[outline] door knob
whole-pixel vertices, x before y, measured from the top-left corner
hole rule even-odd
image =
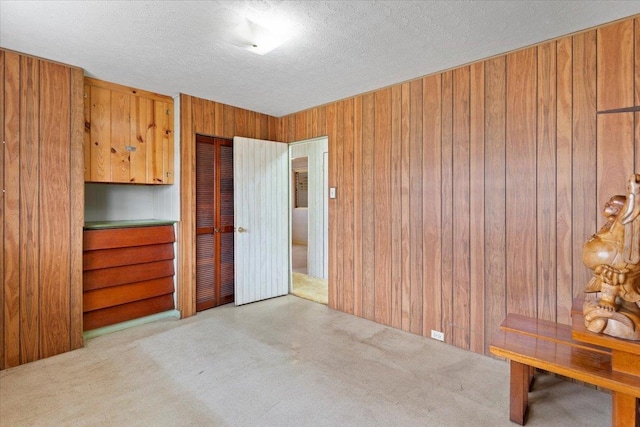
[[[246,229],[242,227],[238,227],[237,230],[240,233],[246,232]]]

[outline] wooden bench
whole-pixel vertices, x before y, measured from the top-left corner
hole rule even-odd
[[[634,355],[634,351],[640,350],[640,343],[623,342],[624,351],[610,347],[607,342],[603,346],[598,338],[590,339],[599,334],[593,334],[584,328],[579,333],[589,335],[587,342],[576,339],[575,326],[581,323],[581,313],[575,313],[574,318],[574,327],[557,323],[513,314],[509,314],[494,337],[490,345],[491,354],[510,360],[510,420],[521,425],[525,424],[527,415],[528,393],[532,386],[534,368],[554,373],[611,390],[612,394],[612,425],[616,427],[622,426],[639,427],[640,369],[640,352]],[[608,340],[621,341],[614,338],[604,337]],[[632,346],[630,353],[626,343]]]

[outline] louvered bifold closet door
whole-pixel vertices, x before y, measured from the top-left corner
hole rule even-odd
[[[196,310],[200,311],[234,301],[233,228],[234,223],[233,212],[233,164],[232,141],[219,138],[197,135],[196,140]]]
[[[219,265],[220,281],[219,304],[226,304],[234,301],[234,195],[233,172],[233,148],[232,141],[223,140],[225,141],[219,145],[219,202],[219,230],[220,260]]]

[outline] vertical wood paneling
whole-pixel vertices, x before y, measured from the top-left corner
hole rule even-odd
[[[326,106],[322,106],[317,108],[318,112],[317,118],[318,122],[317,127],[317,133],[319,136],[328,134],[327,129],[326,110]],[[361,131],[361,126],[359,128]],[[361,116],[360,114],[360,118],[361,120]],[[355,98],[358,99],[358,97]],[[361,106],[361,101],[360,104]]]
[[[260,136],[259,131],[257,127],[257,119],[258,113],[251,111],[247,111],[247,125],[246,134]],[[259,138],[262,139],[268,139],[268,136],[264,138]]]
[[[235,108],[224,104],[223,109],[223,125],[224,129],[223,133],[223,137],[228,138],[232,138],[236,135],[235,128]]]
[[[597,35],[597,111],[634,106],[634,61],[634,20],[626,20],[600,28],[596,31]]]
[[[424,78],[423,86],[423,192],[423,220],[424,224],[423,237],[423,267],[424,271],[423,304],[423,334],[430,334],[431,330],[442,331],[442,277],[441,273],[442,263],[442,225],[442,195],[440,191],[442,176],[442,97],[441,74]]]
[[[196,313],[196,294],[195,290],[196,272],[192,260],[196,259],[195,236],[195,216],[196,208],[195,201],[196,179],[195,172],[189,173],[182,172],[180,180],[181,208],[181,219],[177,239],[180,243],[178,251],[179,262],[178,267],[177,305],[183,318],[190,316]],[[192,96],[181,94],[180,99],[180,120],[181,124],[180,147],[181,170],[195,171],[195,134],[194,129]]]
[[[296,119],[296,130],[295,137],[294,141],[298,141],[306,139],[306,135],[308,135],[307,131],[306,120],[307,118],[306,111],[302,111],[295,115]]]
[[[634,122],[635,120],[635,130],[634,134],[635,144],[634,148],[635,150],[635,172],[640,171],[640,113],[635,113]]]
[[[0,50],[2,130],[4,144],[2,157],[2,187],[4,191],[1,214],[3,242],[0,321],[0,369],[8,368],[82,346],[82,309],[81,305],[82,277],[81,238],[84,210],[83,122],[84,111],[82,71],[36,58]]]
[[[193,128],[198,132],[205,133],[205,121],[204,117],[206,113],[205,107],[206,101],[202,99],[193,97],[192,100],[192,119],[191,119]],[[224,114],[221,114],[220,118],[221,122],[220,135],[224,134]]]
[[[454,324],[452,329],[454,346],[469,349],[470,310],[470,182],[470,67],[464,67],[453,70],[453,145],[452,149],[453,161],[453,234],[453,318]]]
[[[507,205],[506,218],[506,252],[509,259],[506,278],[508,287],[507,298],[507,311],[535,317],[537,310],[537,301],[536,283],[537,279],[536,264],[536,192],[536,49],[531,48],[507,55],[506,168],[506,201]]]
[[[4,279],[5,275],[4,264],[4,251],[5,243],[4,236],[5,213],[4,196],[1,204],[0,202],[0,241],[2,241],[0,262],[3,266],[0,270],[0,369],[4,369],[5,354],[4,327],[5,322],[4,313],[4,287],[5,283]],[[5,83],[5,51],[0,49],[0,136],[2,141],[6,141],[5,134],[5,93],[4,89]],[[0,173],[0,188],[5,189],[4,173]],[[0,164],[2,164],[4,169],[4,147],[0,152]]]
[[[344,131],[343,138],[344,142],[343,165],[343,198],[342,221],[344,222],[343,235],[345,241],[343,247],[344,252],[343,273],[344,311],[348,313],[353,313],[354,307],[354,213],[353,207],[354,191],[354,177],[353,173],[354,167],[354,98],[344,101]],[[309,128],[307,132],[312,132]]]
[[[209,107],[213,110],[208,113],[214,116],[214,121],[213,126],[214,128],[213,135],[218,136],[224,135],[224,125],[225,121],[224,108],[224,104],[215,102]],[[194,103],[193,106],[189,104],[189,108],[193,115],[193,122],[192,126],[199,130],[198,125],[195,119],[197,116],[206,113],[203,111],[199,111],[196,104]],[[195,103],[195,98],[190,98],[194,100]]]
[[[634,156],[634,113],[629,112],[616,114],[602,114],[597,116],[597,203],[596,210],[598,214],[597,219],[598,228],[606,222],[602,211],[605,204],[613,194],[626,194],[626,182],[634,172],[635,165]]]
[[[335,135],[334,158],[335,172],[334,172],[336,187],[343,190],[344,170],[344,102],[336,102],[335,117]],[[335,282],[337,286],[335,289],[335,296],[336,308],[341,311],[345,311],[344,302],[346,284],[344,280],[344,245],[336,243],[335,250],[331,253],[335,254]],[[336,236],[343,236],[344,231],[344,224],[345,206],[348,202],[347,195],[343,194],[338,198],[334,208],[335,219]],[[296,129],[301,128],[303,131],[306,127],[304,123],[305,113],[297,114],[302,120],[296,123]]]
[[[484,88],[485,77],[484,72],[484,63],[471,64],[470,77],[470,163],[469,167],[470,185],[469,203],[470,207],[470,342],[470,349],[475,352],[484,353],[484,320],[485,292],[484,271],[485,251],[484,228],[485,219],[484,214],[484,112],[485,105]]]
[[[71,69],[70,122],[71,133],[70,150],[70,204],[71,208],[70,229],[70,334],[70,346],[71,350],[83,347],[83,302],[82,298],[83,290],[83,241],[85,186],[83,173],[85,157],[83,155],[84,140],[83,139],[84,129],[83,120],[84,114],[83,89],[84,77],[82,69]]]
[[[362,291],[363,317],[373,320],[375,316],[375,233],[376,233],[374,220],[376,183],[374,177],[375,166],[374,161],[374,136],[375,114],[374,94],[370,93],[363,95],[362,111],[362,190]],[[331,132],[328,132],[330,144],[329,159],[333,158],[331,147]],[[329,128],[330,108],[327,112],[327,123]],[[335,224],[335,222],[330,219],[330,224]]]
[[[582,263],[582,244],[596,231],[603,200],[625,189],[612,181],[626,180],[640,162],[640,120],[629,114],[596,117],[596,107],[630,102],[639,104],[640,30],[637,20],[628,20],[446,72],[280,118],[269,118],[269,134],[291,141],[329,135],[330,183],[338,189],[338,199],[331,201],[331,245],[330,306],[426,336],[433,329],[445,332],[446,342],[478,352],[487,352],[486,344],[509,311],[568,323],[572,297],[581,295],[589,273]]]
[[[634,22],[634,74],[635,78],[634,105],[640,105],[640,18],[636,18]]]
[[[537,317],[555,322],[556,316],[556,300],[557,294],[556,275],[557,271],[556,264],[557,257],[555,244],[556,238],[557,211],[556,206],[556,190],[557,186],[555,172],[557,168],[556,163],[556,70],[556,42],[551,42],[537,47],[537,154],[537,185],[536,189],[537,209],[536,215],[537,227]]]
[[[596,179],[597,175],[596,158],[596,31],[590,31],[573,36],[573,98],[572,119],[573,123],[572,168],[572,203],[573,207],[572,224],[572,239],[573,273],[572,296],[582,295],[583,289],[590,277],[589,272],[582,263],[582,247],[584,243],[596,230],[596,219],[598,210],[596,206]],[[570,306],[561,308],[570,311]]]
[[[634,21],[634,74],[635,78],[634,87],[634,105],[640,105],[640,18],[636,18]],[[640,171],[640,113],[635,113],[635,168],[636,172]]]
[[[21,56],[20,124],[20,238],[20,329],[21,363],[27,363],[38,359],[39,353],[39,329],[40,325],[39,306],[39,271],[38,267],[40,247],[39,212],[39,157],[40,143],[39,126],[40,75],[39,62],[36,58]]]
[[[392,86],[391,105],[391,174],[391,211],[392,215],[391,228],[391,299],[390,303],[391,321],[391,326],[398,328],[402,328],[402,248],[401,244],[402,238],[401,220],[402,198],[402,166],[401,161],[402,135],[401,128],[402,106],[402,91],[400,85]]]
[[[441,159],[442,165],[442,183],[441,187],[442,197],[442,265],[441,269],[442,277],[442,326],[446,343],[453,343],[453,327],[454,323],[453,304],[453,274],[454,270],[453,261],[454,252],[453,241],[453,218],[454,214],[453,205],[453,77],[452,72],[444,72],[442,76],[442,155]]]
[[[296,116],[294,115],[286,119],[286,136],[287,134],[285,141],[288,142],[294,142],[296,139]],[[334,107],[335,109],[335,105],[334,103]]]
[[[20,364],[20,261],[20,193],[20,145],[20,56],[12,52],[5,52],[4,87],[4,138],[5,143],[4,154],[4,178],[5,182],[4,193],[4,258],[3,262],[4,278],[3,288],[4,294],[4,359],[3,368],[9,368]]]
[[[409,156],[409,195],[410,213],[409,220],[410,240],[409,244],[410,250],[411,314],[410,319],[410,332],[421,335],[423,328],[423,215],[423,194],[422,190],[423,180],[422,174],[423,148],[423,93],[422,80],[415,80],[410,83],[410,112],[409,121],[410,125],[409,134],[410,139]]]
[[[336,254],[338,237],[337,209],[338,199],[329,199],[329,224],[332,224],[329,228],[329,254]],[[329,283],[335,284],[329,287],[328,296],[328,300],[330,308],[336,308],[337,304],[338,287],[342,285],[337,283],[337,261],[335,256],[329,256]],[[329,137],[328,146],[330,152],[335,153],[337,149],[336,144],[336,103],[327,106],[327,133]],[[337,166],[336,161],[336,156],[329,156],[329,187],[336,187],[337,185],[335,170]],[[337,197],[341,197],[338,192]]]
[[[597,111],[633,106],[635,100],[634,89],[634,24],[632,20],[627,20],[597,30]],[[598,226],[604,225],[604,216],[600,213],[607,200],[614,194],[624,194],[628,178],[634,171],[634,113],[624,113],[622,114],[603,114],[597,116],[597,204],[596,209]]]
[[[201,132],[210,135],[214,135],[216,118],[215,113],[215,102],[207,100],[202,100],[202,125]]]
[[[375,241],[375,253],[374,257],[375,273],[375,320],[386,325],[390,325],[391,279],[391,166],[390,160],[391,152],[391,89],[385,89],[375,92],[375,145],[374,160],[375,174],[374,183],[375,193],[374,197],[375,209],[374,213]]]
[[[557,106],[556,171],[556,242],[555,246],[557,273],[556,320],[567,325],[570,321],[570,311],[573,296],[572,285],[573,270],[572,265],[573,256],[572,235],[572,143],[573,139],[572,130],[572,78],[573,74],[572,67],[572,38],[565,38],[557,42],[556,52],[557,56],[556,65]]]
[[[422,295],[423,265],[422,266],[423,253],[422,239],[423,229],[422,202],[422,155],[423,151],[422,136],[422,110],[423,106],[422,91],[422,79],[410,82],[409,124],[409,196],[410,214],[409,223],[410,247],[411,253],[410,257],[411,275],[411,316],[409,330],[415,334],[422,335],[423,304]]]
[[[248,110],[236,108],[234,109],[235,113],[234,130],[234,135],[240,136],[244,136],[249,134],[248,129],[249,128],[248,121],[249,119],[248,114]]]
[[[70,69],[60,65],[42,61],[40,67],[40,157],[40,241],[39,277],[40,289],[40,300],[47,302],[40,305],[40,357],[44,358],[70,350],[70,321],[71,309],[70,305],[71,255],[69,248],[71,237],[71,214],[70,191],[71,169],[70,146],[71,142],[70,123],[71,117],[70,94]]]
[[[401,226],[401,278],[402,282],[401,289],[402,294],[401,305],[402,314],[401,319],[402,330],[409,331],[411,324],[411,295],[410,254],[410,152],[410,87],[409,83],[401,84],[401,158],[400,162],[401,170],[401,210],[400,214]]]
[[[485,243],[485,281],[486,285],[485,312],[485,337],[491,337],[496,331],[506,315],[506,246],[505,235],[506,205],[506,175],[505,154],[506,146],[505,131],[506,109],[506,58],[502,56],[485,62]],[[488,340],[485,340],[485,353],[488,353]]]
[[[363,252],[362,237],[362,198],[363,190],[362,186],[363,178],[363,148],[362,95],[354,98],[354,144],[353,153],[354,157],[353,162],[353,224],[354,230],[353,253],[354,261],[353,274],[354,302],[353,313],[357,316],[362,316],[363,293],[362,278],[362,256]],[[321,133],[326,127],[326,108],[321,106],[318,110],[318,128],[317,132]],[[333,222],[328,222],[329,229],[333,228]],[[330,260],[332,255],[329,255]]]

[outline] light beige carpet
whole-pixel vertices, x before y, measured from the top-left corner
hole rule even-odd
[[[292,293],[299,297],[323,304],[328,304],[328,284],[327,280],[309,276],[301,273],[293,272],[292,274],[293,288]]]
[[[509,420],[509,364],[347,314],[291,295],[241,306],[225,305],[179,321],[170,318],[88,340],[82,349],[0,371],[0,427],[85,427],[211,426],[218,427],[325,427],[329,426],[360,427],[417,426],[430,427],[514,427]],[[531,404],[527,427],[599,427],[611,425],[611,395],[546,375],[539,376],[529,397]]]

